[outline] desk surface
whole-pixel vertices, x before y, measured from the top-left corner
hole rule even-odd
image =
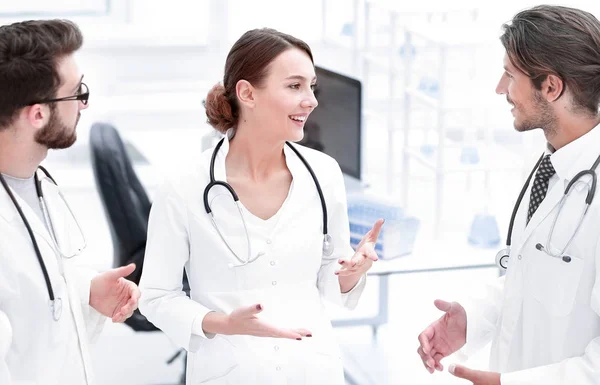
[[[472,247],[464,241],[453,246],[448,240],[441,240],[439,241],[430,241],[426,243],[416,243],[414,253],[410,255],[389,260],[380,260],[375,263],[369,273],[369,275],[381,276],[397,274],[458,270],[480,268],[495,268],[495,259],[496,249],[485,249]]]

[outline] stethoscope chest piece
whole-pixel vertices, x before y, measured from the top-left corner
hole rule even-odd
[[[328,257],[332,255],[334,251],[334,247],[333,245],[331,236],[328,234],[324,234],[323,245],[323,255],[328,256]]]
[[[54,300],[50,300],[50,306],[54,321],[58,321],[59,320],[62,314],[62,307],[63,309],[62,303],[62,299],[60,298],[55,298]]]
[[[497,253],[496,258],[496,260],[495,258],[496,263],[500,268],[507,269],[508,265],[510,251],[506,248],[501,250]]]

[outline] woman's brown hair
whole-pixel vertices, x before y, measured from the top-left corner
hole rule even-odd
[[[288,49],[295,48],[305,51],[313,62],[313,57],[309,46],[301,40],[287,34],[279,32],[273,29],[264,28],[251,30],[243,34],[232,47],[226,59],[223,82],[215,85],[209,92],[205,101],[206,114],[208,118],[208,123],[220,132],[225,133],[229,128],[236,127],[239,119],[239,106],[236,95],[236,86],[239,80],[245,80],[259,88],[268,74],[268,66],[275,58]]]

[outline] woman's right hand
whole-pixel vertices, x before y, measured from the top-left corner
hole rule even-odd
[[[227,315],[215,312],[208,313],[204,318],[202,323],[202,327],[205,333],[210,333],[228,335],[248,335],[260,337],[284,338],[300,340],[304,337],[312,337],[311,332],[305,329],[299,328],[292,329],[286,328],[279,328],[264,321],[256,316],[264,310],[261,304],[256,305],[241,307],[233,311]]]

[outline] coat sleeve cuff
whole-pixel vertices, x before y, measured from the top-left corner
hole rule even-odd
[[[107,317],[101,314],[89,304],[91,284],[92,279],[98,274],[98,272],[90,268],[82,266],[74,266],[74,275],[75,289],[80,302],[82,312],[86,325],[88,340],[89,343],[94,343],[98,338],[104,327]]]
[[[199,350],[202,342],[213,337],[206,335],[202,330],[202,320],[211,310],[189,298],[182,293],[175,294],[169,297],[160,298],[150,298],[148,290],[142,290],[142,296],[140,299],[140,310],[150,321],[164,332],[171,340],[176,345],[182,347],[190,352],[195,352]]]
[[[490,341],[493,336],[493,329],[487,330],[480,326],[484,323],[484,311],[475,303],[467,301],[461,304],[465,310],[467,319],[466,336],[466,343],[460,350],[455,353],[461,360],[466,360],[476,353],[485,345]]]
[[[342,306],[350,310],[355,309],[366,286],[367,275],[365,272],[361,277],[355,286],[349,291],[341,294],[341,302]]]

